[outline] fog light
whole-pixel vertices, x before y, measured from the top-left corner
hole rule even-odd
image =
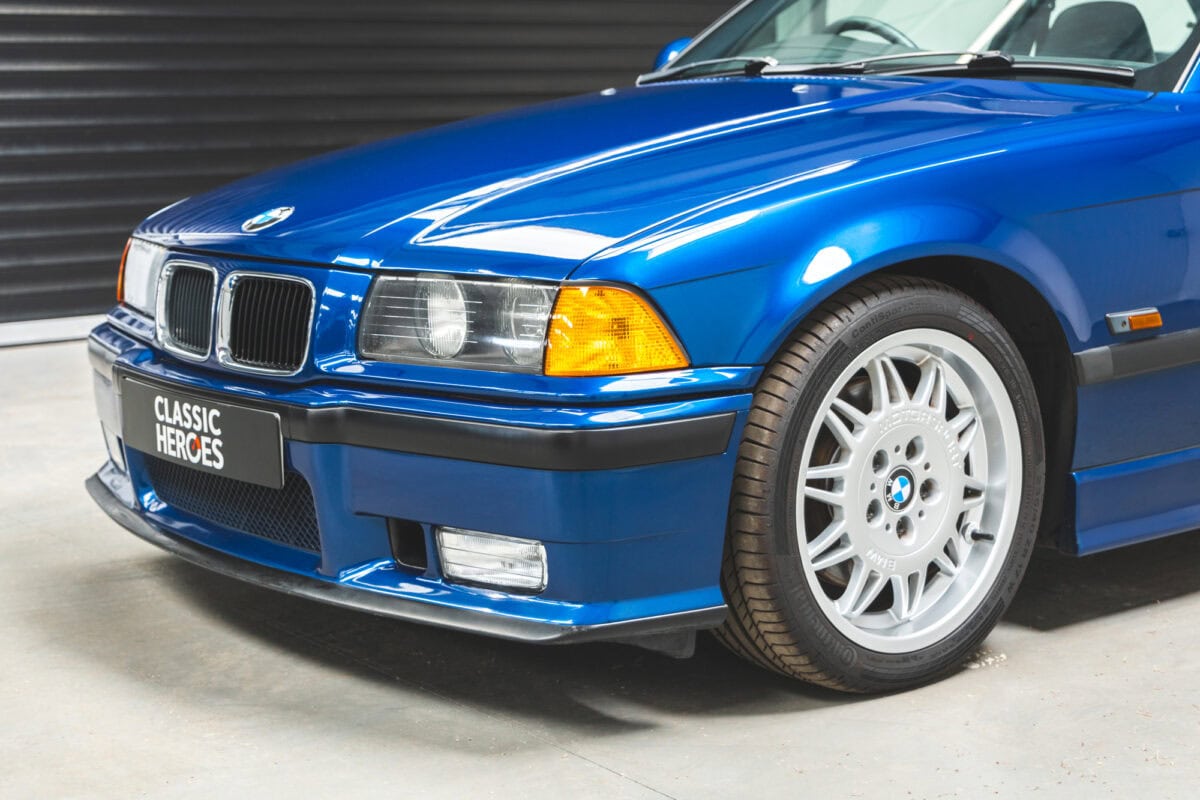
[[[103,432],[108,453],[111,460],[118,468],[122,472],[127,472],[126,464],[120,439],[111,431],[106,427],[102,425]]]
[[[541,542],[440,526],[437,530],[437,539],[443,575],[449,580],[500,588],[539,592],[545,588],[547,583],[546,549]]]

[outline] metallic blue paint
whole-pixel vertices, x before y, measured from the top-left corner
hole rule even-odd
[[[1200,97],[1112,88],[996,80],[858,77],[694,79],[596,94],[481,119],[317,158],[178,203],[149,218],[135,233],[226,272],[248,266],[308,278],[319,293],[311,359],[296,377],[262,380],[228,373],[214,362],[184,366],[150,347],[145,321],[119,307],[93,337],[136,372],[229,395],[313,406],[350,405],[534,427],[599,427],[734,411],[739,419],[731,449],[721,456],[627,470],[556,474],[336,445],[287,444],[287,460],[313,483],[327,546],[320,560],[183,519],[155,503],[136,452],[128,457],[136,496],[151,523],[243,558],[415,600],[569,625],[627,620],[720,604],[718,574],[736,445],[760,371],[800,321],[840,288],[883,269],[929,258],[970,260],[1024,281],[1050,305],[1071,351],[1118,344],[1103,319],[1109,311],[1158,306],[1170,332],[1200,327],[1200,261],[1195,254],[1200,198]],[[693,360],[690,370],[611,379],[568,379],[360,361],[355,353],[356,320],[373,275],[393,270],[626,283],[641,288],[659,306]],[[1075,464],[1076,550],[1086,552],[1200,526],[1200,433],[1190,399],[1200,387],[1200,368],[1191,367],[1089,387],[1080,392]],[[435,569],[419,577],[397,571],[388,558],[385,515],[545,540],[553,576],[544,597],[520,598],[445,584]],[[241,232],[242,222],[274,207],[296,207],[292,217],[256,235]],[[96,388],[106,425],[116,418],[111,386],[98,374]]]
[[[142,453],[126,450],[135,506],[157,527],[265,566],[357,586],[416,601],[440,603],[567,626],[606,624],[718,606],[723,602],[709,566],[720,562],[727,496],[713,492],[697,498],[696,486],[728,485],[732,480],[735,446],[720,456],[627,469],[589,472],[551,472],[397,453],[361,447],[285,442],[286,467],[303,475],[314,491],[323,549],[320,557],[197,521],[159,502],[148,482]],[[429,396],[275,385],[179,365],[105,324],[92,337],[117,354],[115,361],[138,375],[238,397],[314,407],[341,405],[529,427],[608,428],[734,411],[739,416],[732,441],[738,440],[750,401],[748,393],[634,406],[548,407],[473,403]],[[386,529],[387,517],[494,532],[543,540],[554,580],[539,598],[500,596],[498,592],[446,584],[435,571],[419,576],[394,567]],[[117,415],[108,404],[101,409],[102,422],[119,431]],[[114,388],[97,373],[98,394],[111,398]]]
[[[654,67],[655,72],[666,68],[669,64],[677,58],[692,44],[693,40],[691,37],[684,37],[673,41],[667,45],[660,51],[655,60]]]
[[[1200,448],[1193,447],[1182,450],[1076,473],[1078,513],[1077,550],[1078,554],[1088,554],[1195,529],[1200,518],[1200,501],[1195,488],[1200,482]]]

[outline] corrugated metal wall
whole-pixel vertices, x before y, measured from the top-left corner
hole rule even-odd
[[[727,8],[732,0],[288,0],[196,0],[0,2],[0,322],[99,312],[112,304],[117,260],[128,231],[145,216],[168,203],[247,174],[320,152],[509,107],[631,82],[668,40],[698,31]]]

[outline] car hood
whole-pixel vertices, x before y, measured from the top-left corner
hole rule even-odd
[[[877,162],[901,152],[914,168],[997,147],[994,134],[1031,129],[1052,120],[1079,119],[1145,100],[1145,95],[1130,91],[1003,81],[845,78],[801,80],[758,79],[697,81],[615,90],[466,122],[324,156],[247,179],[165,209],[144,222],[137,235],[173,247],[249,257],[364,268],[405,268],[563,279],[588,258],[637,238],[658,234],[706,208],[804,182],[806,192],[874,178]],[[279,207],[295,208],[291,216],[262,231],[243,233],[245,221]]]

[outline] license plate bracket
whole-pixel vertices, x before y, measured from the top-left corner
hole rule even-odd
[[[150,384],[125,376],[119,383],[123,434],[126,446],[154,457],[207,473],[280,490],[284,484],[283,444],[280,417],[276,413],[214,400],[186,389]]]

